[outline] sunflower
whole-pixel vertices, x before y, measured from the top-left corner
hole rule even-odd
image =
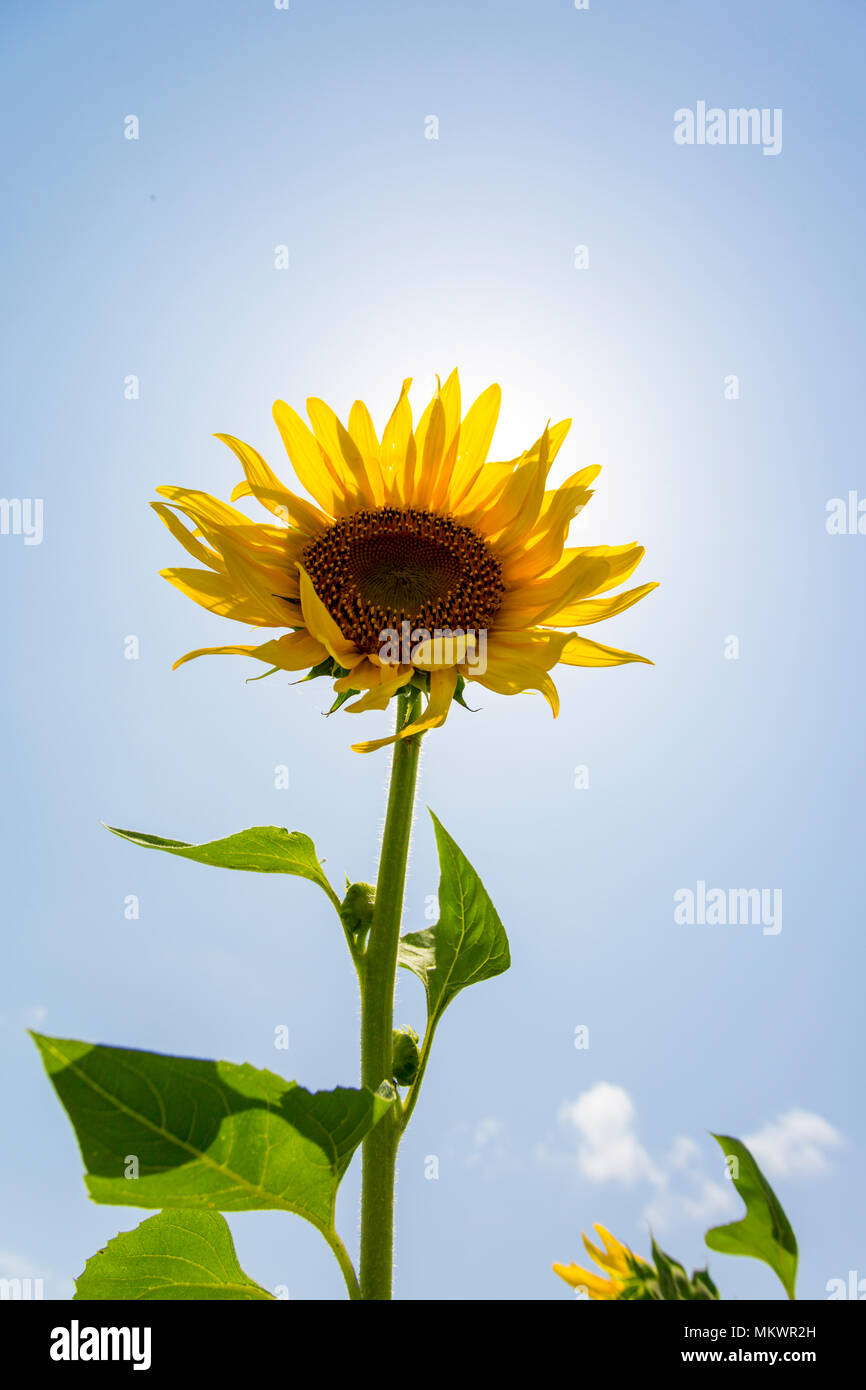
[[[568,548],[568,526],[589,498],[598,467],[585,467],[548,490],[547,475],[569,429],[569,420],[550,426],[520,457],[499,463],[487,461],[502,398],[499,386],[489,386],[461,418],[460,384],[456,370],[438,388],[414,429],[406,380],[380,440],[365,404],[354,402],[345,427],[323,400],[307,400],[310,427],[283,400],[274,403],[274,418],[304,496],[289,490],[253,448],[228,434],[216,435],[236,454],[244,473],[230,500],[252,497],[272,514],[269,522],[252,522],[246,514],[202,492],[167,486],[156,489],[164,500],[152,504],[173,535],[204,568],[169,568],[162,576],[211,613],[282,634],[262,643],[198,649],[183,656],[174,666],[205,654],[243,654],[281,670],[333,678],[336,702],[353,712],[381,709],[409,683],[424,690],[428,700],[418,716],[393,736],[353,745],[362,753],[441,725],[468,681],[504,695],[539,690],[557,715],[560,700],[549,671],[558,664],[603,667],[648,659],[592,641],[576,631],[623,611],[657,587],[652,582],[612,595],[633,572],[645,552],[639,544]]]
[[[583,1242],[588,1254],[609,1277],[604,1278],[573,1263],[569,1265],[553,1264],[552,1269],[574,1289],[585,1289],[591,1299],[595,1301],[613,1301],[621,1299],[630,1284],[652,1273],[650,1267],[627,1247],[619,1242],[601,1226],[596,1224],[595,1229],[602,1241],[604,1249],[600,1249],[583,1234]]]

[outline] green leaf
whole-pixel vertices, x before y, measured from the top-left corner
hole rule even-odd
[[[86,1263],[85,1269],[76,1281],[75,1300],[198,1301],[226,1301],[273,1300],[273,1296],[247,1277],[238,1262],[229,1228],[223,1216],[209,1211],[164,1211],[142,1222],[135,1230],[120,1233]]]
[[[270,1072],[244,1065],[184,1058],[33,1035],[55,1089],[74,1126],[85,1165],[87,1190],[96,1202],[143,1207],[241,1211],[278,1209],[300,1214],[323,1232],[332,1231],[337,1188],[359,1143],[389,1107],[387,1101],[369,1091],[344,1088],[313,1093]]]
[[[109,826],[105,826],[113,833],[141,847],[157,849],[200,863],[229,869],[295,875],[317,883],[333,900],[335,896],[316,853],[313,841],[303,833],[272,826],[253,827],[225,838],[199,844],[191,844]]]
[[[429,1018],[435,1022],[458,992],[468,985],[494,977],[509,968],[510,956],[507,938],[499,917],[477,873],[432,812],[441,872],[439,890],[440,918],[434,926],[402,937],[399,951],[399,964],[416,974],[426,987]]]
[[[709,1248],[720,1253],[753,1257],[767,1263],[778,1276],[790,1299],[794,1298],[798,1254],[796,1238],[784,1210],[748,1148],[740,1141],[729,1136],[713,1135],[728,1159],[734,1158],[738,1161],[732,1179],[747,1208],[746,1217],[740,1221],[712,1228],[705,1234],[705,1241]]]

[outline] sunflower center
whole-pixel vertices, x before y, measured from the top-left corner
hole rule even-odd
[[[317,593],[346,638],[354,640],[360,652],[378,652],[384,631],[400,631],[403,621],[430,633],[481,630],[490,626],[505,594],[500,565],[484,540],[475,531],[444,516],[420,510],[385,507],[374,511],[361,511],[339,520],[305,549],[301,561]]]

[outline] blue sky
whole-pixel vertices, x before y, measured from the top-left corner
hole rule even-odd
[[[866,538],[827,533],[827,502],[866,488],[863,464],[863,9],[854,3],[605,3],[345,3],[107,3],[6,5],[2,133],[12,214],[3,230],[7,353],[3,496],[43,501],[42,543],[3,533],[6,922],[0,1057],[7,1110],[0,1271],[44,1277],[48,1297],[66,1297],[86,1258],[137,1214],[88,1202],[73,1137],[24,1030],[269,1066],[316,1088],[356,1082],[358,1005],[343,942],[311,884],[220,872],[145,853],[106,835],[99,820],[193,841],[268,822],[311,833],[336,878],[374,875],[388,755],[355,756],[355,717],[321,718],[323,686],[258,681],[240,658],[171,666],[189,648],[245,639],[244,631],[187,603],[157,575],[179,552],[147,505],[158,483],[181,483],[228,497],[238,469],[213,432],[235,433],[287,471],[270,403],[322,395],[343,415],[358,395],[382,424],[407,374],[422,406],[438,373],[459,365],[466,398],[499,380],[505,398],[493,455],[511,458],[552,418],[574,417],[557,476],[593,462],[604,466],[575,543],[644,542],[657,593],[592,635],[653,657],[655,666],[561,671],[558,721],[538,696],[478,698],[426,741],[405,928],[420,928],[438,880],[428,804],[479,869],[511,937],[512,972],[460,997],[445,1019],[399,1168],[397,1291],[401,1298],[571,1298],[549,1264],[579,1257],[579,1233],[599,1221],[641,1250],[649,1229],[686,1263],[704,1263],[703,1229],[738,1212],[710,1129],[752,1139],[800,1237],[802,1298],[864,1266],[862,1065],[862,585]],[[304,1299],[342,1297],[341,1277],[320,1238],[299,1220],[261,1213],[231,1219],[241,1262],[254,1278]],[[783,930],[674,922],[674,893],[698,885],[782,890]],[[675,144],[674,112],[698,105],[782,110],[782,148]],[[782,1296],[768,1268],[715,1255],[710,1268],[728,1298]],[[397,1020],[422,1027],[421,990],[401,979]],[[357,1240],[355,1170],[341,1193],[341,1231]],[[365,737],[384,733],[388,715],[366,715]],[[272,1046],[278,1024],[290,1028],[289,1054]],[[139,920],[123,917],[127,895],[140,898]]]

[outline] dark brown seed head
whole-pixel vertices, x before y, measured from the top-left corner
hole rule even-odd
[[[339,520],[307,547],[300,559],[318,595],[346,637],[354,641],[360,651],[371,653],[380,650],[382,631],[400,631],[403,620],[427,632],[487,629],[492,623],[505,591],[500,565],[483,538],[470,528],[445,516],[421,510],[385,507],[372,511],[360,511]]]

